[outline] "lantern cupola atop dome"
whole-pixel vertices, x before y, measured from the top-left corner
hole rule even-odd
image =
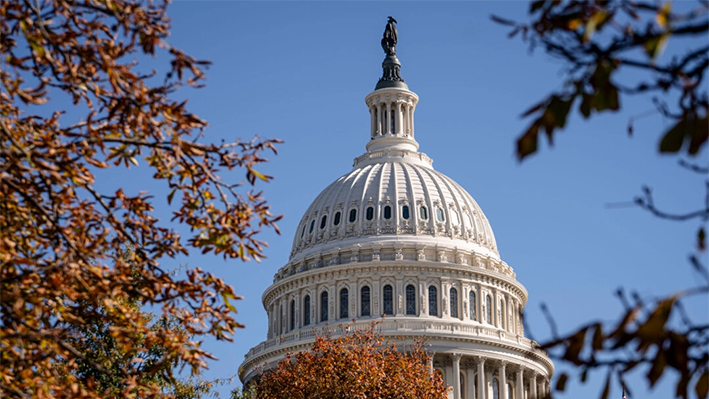
[[[419,97],[408,89],[407,85],[400,75],[401,64],[396,55],[396,46],[398,39],[398,34],[395,19],[390,16],[381,43],[386,55],[382,64],[383,74],[379,80],[373,92],[366,96],[365,100],[370,111],[371,125],[370,142],[366,145],[367,151],[372,152],[387,149],[392,150],[417,151],[419,146],[414,137],[414,127],[413,114]]]

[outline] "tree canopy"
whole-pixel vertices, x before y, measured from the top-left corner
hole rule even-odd
[[[438,373],[430,369],[427,363],[431,357],[426,352],[422,341],[416,341],[409,345],[404,345],[402,340],[398,345],[387,341],[371,326],[367,329],[348,332],[339,336],[333,336],[332,332],[322,335],[318,335],[310,350],[289,354],[272,370],[266,370],[255,384],[253,390],[256,397],[294,399],[319,398],[343,398],[440,399],[447,398],[448,389]]]
[[[212,356],[199,343],[207,336],[228,341],[239,325],[232,302],[240,297],[221,278],[195,267],[175,275],[164,262],[193,250],[245,260],[262,258],[264,244],[256,234],[263,228],[275,228],[279,217],[272,215],[263,197],[247,187],[270,178],[255,169],[278,141],[257,139],[227,143],[204,143],[205,121],[188,111],[187,102],[176,93],[184,86],[200,88],[208,62],[195,59],[167,43],[171,23],[166,13],[167,2],[134,0],[22,1],[1,0],[0,11],[0,277],[0,392],[11,397],[64,398],[153,397],[166,395],[159,381],[170,380],[182,366],[198,373]],[[170,193],[160,201],[145,191],[133,195],[117,186],[109,190],[95,178],[104,169],[120,169],[127,179],[131,173],[151,173],[157,184],[164,184]],[[100,360],[102,348],[91,343],[92,326],[99,326],[95,333],[110,336],[111,349],[122,354],[118,367],[108,370]],[[106,392],[99,376],[82,372],[84,365],[99,373],[109,373],[121,392]],[[240,169],[246,173],[243,182],[224,181],[219,173]],[[171,322],[154,324],[140,307],[149,306]],[[157,219],[155,205],[172,209],[174,224]],[[185,238],[175,231],[176,225],[186,226],[191,233]],[[144,65],[150,56],[161,66],[153,71]],[[133,248],[128,257],[120,256],[125,246]]]

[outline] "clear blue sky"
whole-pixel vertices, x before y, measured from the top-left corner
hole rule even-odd
[[[236,334],[234,343],[205,343],[220,359],[212,363],[207,377],[234,376],[247,351],[266,338],[267,320],[260,298],[278,268],[287,262],[296,225],[309,204],[326,185],[351,169],[352,159],[364,152],[369,132],[369,115],[363,99],[376,85],[384,55],[379,43],[388,14],[398,19],[399,41],[397,51],[405,81],[421,97],[415,114],[416,136],[422,151],[434,159],[434,167],[458,182],[473,195],[492,224],[503,260],[515,269],[518,280],[528,288],[530,298],[526,311],[534,338],[541,341],[551,336],[538,307],[546,301],[564,333],[591,319],[614,320],[623,310],[613,294],[620,285],[651,298],[701,283],[686,261],[699,222],[677,223],[659,220],[634,207],[607,209],[605,204],[631,201],[644,183],[654,187],[658,205],[672,212],[701,207],[703,177],[686,173],[676,166],[677,157],[656,155],[659,132],[670,123],[656,114],[638,121],[632,139],[625,132],[629,117],[653,109],[649,98],[622,101],[623,112],[586,121],[575,114],[551,150],[545,143],[539,154],[519,165],[513,155],[515,139],[528,123],[518,116],[551,90],[561,87],[562,65],[539,50],[531,55],[520,41],[507,39],[507,29],[489,21],[490,14],[524,19],[528,2],[286,2],[177,2],[168,8],[174,24],[170,43],[198,58],[212,60],[205,89],[183,92],[190,99],[189,108],[210,123],[206,136],[209,141],[248,139],[254,135],[285,140],[278,155],[260,170],[276,178],[262,187],[276,214],[284,214],[281,237],[269,232],[262,236],[270,245],[263,263],[245,263],[192,255],[186,261],[192,266],[200,266],[223,276],[245,299],[237,302],[238,320],[247,326]],[[634,379],[634,398],[673,398],[673,378],[664,377],[658,389],[648,393],[638,379]],[[589,384],[579,386],[574,380],[564,398],[598,398],[603,375],[594,375]],[[124,179],[131,190],[158,190],[148,179]],[[695,303],[690,311],[697,320],[707,320],[707,303]],[[226,177],[235,181],[243,179],[238,171]],[[611,397],[621,398],[617,387]],[[706,152],[697,159],[706,162]]]

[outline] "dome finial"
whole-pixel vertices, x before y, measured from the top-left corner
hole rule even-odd
[[[397,21],[392,16],[388,16],[388,21],[381,42],[382,47],[386,55],[386,57],[382,64],[383,70],[383,75],[379,80],[375,88],[375,90],[388,87],[398,87],[408,89],[408,87],[400,75],[400,69],[401,65],[396,56],[396,45],[398,41],[398,32],[396,26]]]

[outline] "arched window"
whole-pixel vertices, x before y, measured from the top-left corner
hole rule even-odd
[[[364,316],[370,316],[371,312],[370,303],[370,288],[367,286],[363,286],[361,289],[360,299],[361,301],[361,315]]]
[[[499,326],[500,328],[505,329],[506,314],[505,311],[505,304],[504,299],[500,299],[500,321]]]
[[[416,315],[416,288],[412,285],[407,285],[406,290],[406,315]]]
[[[327,219],[327,215],[323,215],[322,219],[321,217],[320,229],[324,229],[326,225]]]
[[[475,291],[471,289],[469,293],[469,306],[470,316],[472,320],[477,320],[477,314],[476,310],[477,310],[476,296]]]
[[[436,208],[436,212],[437,218],[439,222],[444,222],[445,220],[443,210],[440,208]]]
[[[291,300],[290,305],[290,328],[289,330],[291,331],[295,329],[296,322],[295,317],[295,300]]]
[[[309,325],[310,323],[310,296],[306,295],[304,299],[303,306],[303,313],[304,317],[303,321],[303,325]]]
[[[333,222],[334,226],[338,226],[340,224],[341,218],[341,212],[339,211],[337,211],[334,216],[334,220]]]
[[[516,393],[514,389],[513,384],[510,382],[508,382],[507,387],[507,394],[509,399],[515,399],[516,397]]]
[[[492,321],[492,302],[491,298],[488,294],[486,297],[486,322],[489,324],[493,324]]]
[[[492,385],[492,390],[493,392],[492,399],[499,399],[499,383],[497,378],[493,378]]]
[[[320,321],[323,322],[328,320],[328,293],[329,292],[325,291],[321,293],[321,316]]]
[[[314,227],[315,223],[315,222],[314,218],[311,222],[309,230],[309,234],[313,232]]]
[[[409,214],[409,207],[406,205],[405,204],[402,208],[402,218],[408,220],[410,215]]]
[[[301,237],[302,239],[304,235],[306,230],[307,224],[304,224],[301,232]]]
[[[452,287],[451,289],[450,287],[450,316],[453,317],[458,317],[458,295],[457,289]]]
[[[357,212],[354,208],[350,210],[349,217],[349,221],[350,223],[354,223],[356,221],[357,217]]]
[[[343,288],[340,292],[340,318],[348,318],[348,290],[347,288]]]
[[[429,315],[434,316],[438,316],[437,293],[437,289],[436,287],[432,285],[433,286],[429,286],[428,293]]]
[[[390,285],[385,285],[383,289],[383,313],[387,315],[394,315],[393,304],[393,287]]]
[[[370,221],[374,218],[374,211],[373,207],[369,206],[371,207],[367,207],[366,212],[366,218],[369,222]]]
[[[464,399],[467,397],[467,393],[465,389],[465,375],[462,373],[460,373],[460,397]]]
[[[427,220],[428,218],[427,209],[425,206],[421,206],[420,209],[420,218],[423,220]]]
[[[391,219],[391,206],[387,205],[384,208],[384,219],[389,220],[387,219]]]

